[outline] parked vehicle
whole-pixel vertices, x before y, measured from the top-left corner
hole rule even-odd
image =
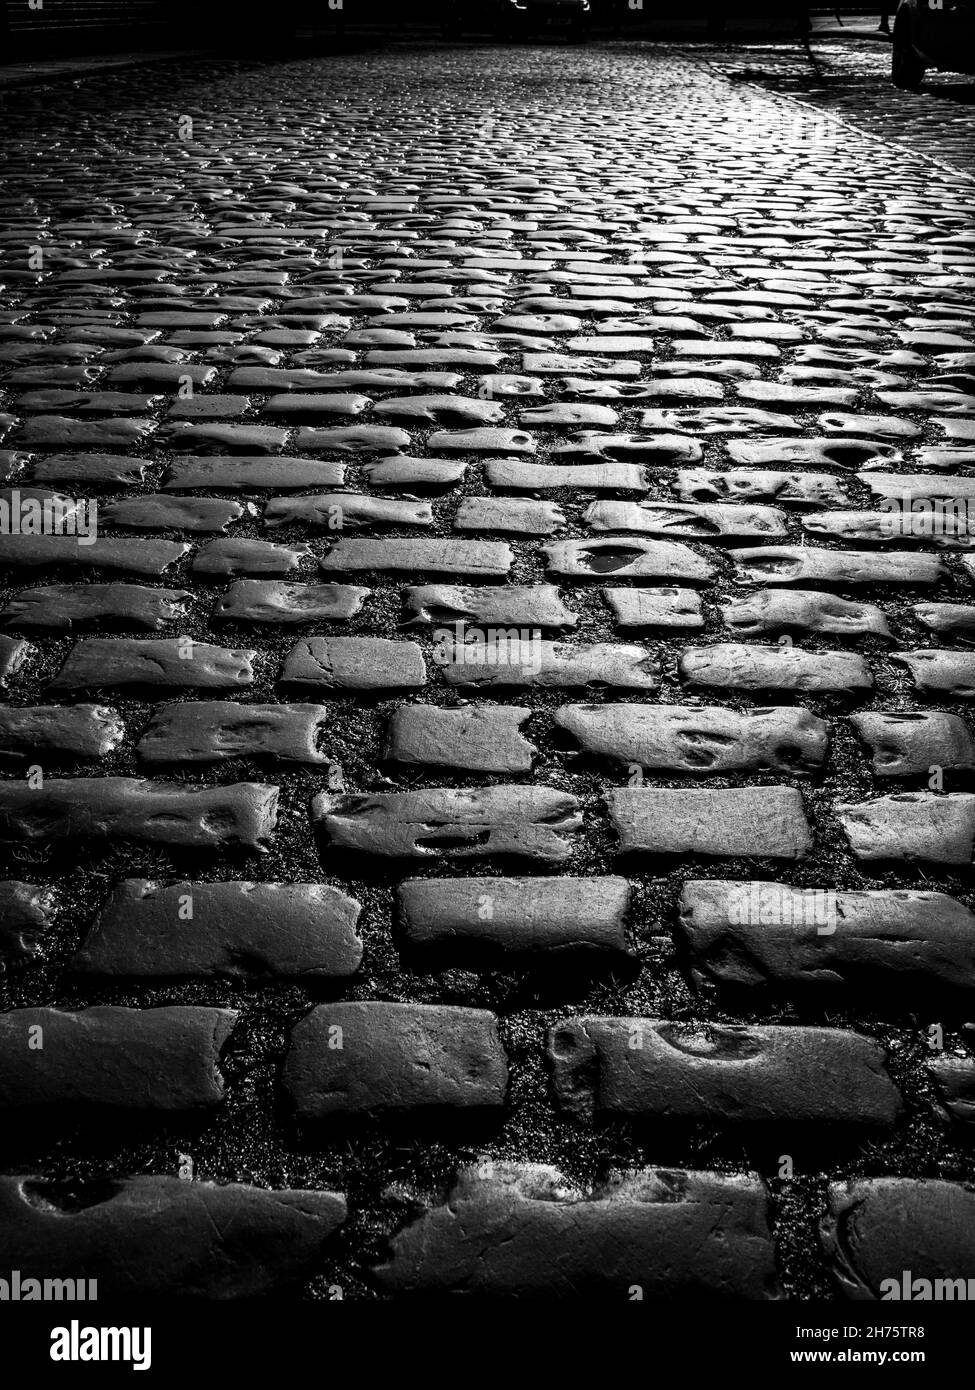
[[[447,0],[442,21],[442,35],[449,39],[461,38],[466,33],[488,33],[502,41],[510,41],[523,37],[564,37],[570,42],[580,42],[585,39],[591,12],[590,0]]]
[[[918,90],[928,68],[975,74],[975,0],[908,0],[900,0],[894,19],[891,79],[895,86],[910,90]]]

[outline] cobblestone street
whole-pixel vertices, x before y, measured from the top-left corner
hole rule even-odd
[[[885,1278],[975,1273],[975,896],[971,875],[975,829],[975,96],[971,80],[935,74],[919,94],[889,87],[885,45],[821,44],[814,69],[798,49],[604,43],[582,46],[406,46],[277,63],[197,59],[0,92],[7,142],[0,199],[0,673],[0,1008],[0,1269],[83,1270],[105,1291],[361,1299],[415,1292],[877,1298]]]

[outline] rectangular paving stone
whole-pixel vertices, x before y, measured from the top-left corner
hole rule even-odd
[[[938,649],[920,649],[912,652],[892,654],[892,659],[908,668],[918,693],[942,698],[967,699],[975,698],[975,653]]]
[[[295,433],[295,447],[300,450],[315,451],[331,450],[354,454],[379,452],[388,453],[409,448],[411,441],[410,433],[398,427],[371,425],[353,425],[349,426],[320,427],[302,426]],[[286,436],[288,431],[275,431]]]
[[[128,486],[144,482],[146,472],[154,466],[149,459],[95,452],[78,452],[49,455],[35,460],[28,471],[31,480],[37,482],[77,482],[85,486],[108,485]]]
[[[732,772],[789,772],[812,771],[822,767],[827,753],[828,725],[802,707],[785,707],[738,711],[717,707],[609,703],[596,705],[563,705],[554,715],[556,725],[568,731],[586,752],[597,754],[629,767],[695,774],[726,774]]]
[[[484,587],[453,585],[410,586],[403,591],[407,625],[448,624],[455,630],[449,635],[452,640],[463,640],[465,625],[570,630],[578,625],[578,616],[567,608],[556,586],[540,584],[525,586],[511,585]],[[435,634],[435,640],[440,640],[443,634]]]
[[[345,978],[356,973],[362,958],[362,942],[357,933],[360,903],[336,888],[318,883],[192,882],[163,883],[146,879],[128,879],[114,887],[69,966],[78,974],[141,979],[207,977],[252,978]]]
[[[837,635],[848,636],[873,635],[892,638],[885,613],[874,605],[850,601],[829,593],[813,590],[763,589],[721,606],[720,610],[726,626],[740,637],[760,637]]]
[[[480,705],[456,709],[427,705],[405,705],[394,711],[388,722],[385,756],[399,763],[453,767],[469,771],[507,773],[530,772],[536,748],[519,732],[533,711],[525,707]]]
[[[628,578],[708,582],[715,574],[712,563],[696,554],[689,546],[680,543],[647,539],[628,535],[603,539],[558,541],[542,548],[550,575],[574,579],[595,579],[609,575]]]
[[[933,477],[929,474],[906,474],[865,472],[857,475],[858,481],[865,485],[877,499],[892,499],[909,503],[917,498],[932,502],[936,499],[975,499],[975,477],[959,475]]]
[[[373,413],[381,419],[398,419],[408,427],[425,424],[464,425],[494,425],[503,423],[506,409],[502,403],[490,399],[474,398],[459,394],[421,394],[409,396],[388,397],[375,404]]]
[[[918,861],[950,865],[969,865],[972,861],[975,830],[975,795],[964,793],[941,794],[926,792],[903,792],[859,803],[837,804],[835,811],[856,858],[862,860]]]
[[[301,391],[294,394],[285,393],[272,395],[262,407],[262,415],[284,418],[279,423],[306,423],[311,419],[354,419],[374,405],[371,398],[355,393],[327,392],[329,381],[327,375],[323,374],[322,383],[326,388],[326,394]]]
[[[689,465],[700,463],[703,458],[703,449],[698,441],[673,433],[664,432],[668,426],[661,424],[657,433],[648,436],[628,434],[604,434],[583,430],[576,433],[571,443],[554,447],[551,452],[554,459],[561,464],[608,459],[664,466]]]
[[[548,961],[551,953],[594,953],[629,954],[625,927],[630,907],[630,888],[625,878],[603,877],[417,879],[402,882],[397,890],[399,924],[405,944],[411,949],[434,951],[448,959],[536,956]]]
[[[619,838],[621,851],[660,854],[698,854],[707,857],[760,857],[802,859],[812,850],[813,839],[799,790],[780,785],[734,789],[678,789],[634,787],[610,789],[605,795],[610,817]]]
[[[850,469],[881,469],[902,461],[903,456],[898,447],[869,438],[821,436],[814,438],[793,439],[787,437],[758,440],[728,440],[723,447],[734,464],[759,467],[808,467],[837,466]]]
[[[462,348],[440,348],[391,350],[375,349],[366,352],[364,360],[367,367],[391,367],[421,371],[428,369],[456,368],[461,371],[480,373],[497,371],[501,366],[505,353]]]
[[[352,493],[326,493],[268,499],[262,520],[268,528],[296,525],[308,526],[339,532],[377,526],[429,526],[434,523],[430,503],[373,497]]]
[[[58,1187],[39,1175],[0,1176],[0,1255],[6,1268],[19,1270],[23,1289],[28,1279],[49,1280],[51,1271],[80,1272],[101,1298],[168,1297],[174,1295],[220,1300],[265,1294],[279,1282],[309,1274],[321,1261],[323,1246],[345,1218],[345,1201],[339,1194],[318,1190],[276,1190],[155,1175],[112,1179],[109,1190],[95,1188],[99,1200],[72,1209],[69,1218],[58,1201]]]
[[[668,431],[672,434],[702,435],[708,437],[736,434],[765,433],[776,430],[783,433],[801,431],[802,426],[789,416],[741,406],[715,406],[698,409],[688,408],[660,408],[644,410],[640,418],[641,428],[653,431]],[[697,463],[703,461],[699,444],[693,456],[674,461]]]
[[[896,509],[832,511],[812,514],[802,518],[802,529],[807,535],[834,540],[843,545],[855,543],[884,545],[894,542],[904,545],[918,544],[939,549],[966,549],[975,542],[975,525],[971,529],[963,502],[938,511],[928,510],[924,512]]]
[[[975,1195],[966,1184],[941,1179],[885,1178],[860,1178],[829,1184],[829,1208],[820,1229],[820,1239],[834,1280],[847,1299],[900,1299],[927,1300],[960,1298],[959,1281],[966,1294],[975,1252],[973,1214]]]
[[[563,862],[575,852],[577,834],[582,828],[582,811],[577,798],[545,786],[499,785],[472,789],[437,788],[426,790],[384,793],[318,794],[312,801],[312,818],[319,828],[326,846],[390,856],[462,858],[488,854],[511,854],[552,862]]]
[[[195,365],[187,363],[169,364],[148,361],[122,363],[111,368],[106,379],[110,382],[137,385],[145,382],[175,388],[181,386],[183,378],[189,378],[193,388],[202,387],[214,381],[217,375],[217,367],[210,365]]]
[[[192,423],[175,421],[164,424],[157,441],[169,450],[197,453],[218,452],[271,455],[280,453],[285,447],[291,431],[287,428],[248,424]]]
[[[223,490],[259,490],[341,486],[345,478],[345,464],[286,456],[264,457],[217,456],[210,458],[199,457],[175,461],[168,467],[162,490],[218,489]]]
[[[521,536],[545,536],[553,534],[566,526],[565,514],[554,503],[533,499],[468,497],[461,500],[452,524],[454,530],[497,532]]]
[[[319,566],[323,571],[344,573],[361,571],[422,572],[504,578],[510,571],[515,556],[505,542],[410,537],[406,538],[362,539],[339,539],[325,556],[320,557]]]
[[[731,558],[740,568],[741,582],[760,584],[827,583],[842,585],[884,583],[922,585],[940,583],[946,576],[946,570],[938,557],[907,552],[836,551],[809,546],[780,546],[730,551]]]
[[[235,581],[214,601],[213,620],[242,621],[282,624],[291,624],[312,621],[345,622],[357,615],[371,590],[361,587],[337,584],[314,585],[267,580],[244,579]]]
[[[534,453],[537,446],[531,435],[524,430],[485,427],[465,430],[439,430],[430,434],[427,440],[427,447],[432,450],[480,454],[510,454],[514,455]]]
[[[939,712],[870,712],[851,715],[851,722],[870,749],[874,775],[884,777],[929,777],[934,766],[946,772],[965,772],[975,770],[975,739],[964,720],[956,715]]]
[[[563,466],[523,461],[518,459],[490,459],[485,462],[484,473],[486,483],[490,486],[511,491],[544,491],[564,489],[583,491],[627,491],[643,493],[648,491],[645,469],[639,465],[622,462],[609,462]]]
[[[196,575],[232,576],[242,574],[260,574],[281,575],[289,573],[298,567],[303,559],[311,556],[311,548],[301,543],[290,546],[244,537],[228,537],[209,541],[197,551],[191,564],[191,572]]]
[[[463,379],[461,373],[448,371],[427,371],[413,372],[391,367],[367,369],[354,369],[327,373],[328,389],[336,391],[358,391],[373,397],[392,392],[399,393],[426,390],[436,392],[452,391],[460,385]],[[392,327],[394,320],[384,317],[383,322]]]
[[[938,603],[924,603],[911,605],[911,610],[919,623],[930,630],[948,639],[968,640],[975,631],[975,606],[962,604]]]
[[[644,366],[639,360],[591,355],[585,356],[544,351],[524,353],[522,357],[522,369],[526,374],[544,376],[573,374],[598,377],[620,377],[635,378],[640,376]]]
[[[0,533],[0,565],[27,568],[66,566],[91,569],[101,568],[151,576],[161,576],[191,549],[187,544],[152,538],[118,538],[98,536],[89,544],[87,538],[68,535],[36,535]]]
[[[276,823],[278,787],[247,782],[221,787],[191,787],[127,777],[88,777],[69,779],[46,778],[42,787],[32,788],[21,782],[0,782],[0,842],[49,844],[53,841],[103,840],[182,845],[204,849],[230,844],[262,852]]]
[[[125,736],[125,726],[117,711],[101,706],[80,704],[73,706],[34,706],[24,707],[0,706],[0,754],[20,758],[51,753],[80,758],[103,758],[118,748]]]
[[[787,992],[852,992],[869,1000],[872,1008],[894,1007],[907,991],[924,995],[970,993],[975,985],[975,916],[958,901],[940,892],[924,890],[837,890],[832,887],[798,888],[775,881],[690,880],[683,885],[678,931],[689,952],[694,980],[732,987],[763,988]]]
[[[52,415],[35,415],[24,421],[17,435],[17,445],[28,450],[43,449],[70,450],[79,446],[90,446],[94,449],[139,447],[157,430],[157,422],[149,418],[126,418],[99,420],[74,419],[68,416]]]
[[[239,1017],[237,1011],[195,1006],[140,1009],[101,1006],[72,1012],[56,1008],[16,1009],[0,1014],[0,1111],[21,1112],[60,1107],[93,1107],[152,1112],[196,1112],[211,1110],[224,1099],[224,1081],[220,1070],[221,1052]]]
[[[756,506],[713,504],[684,504],[652,501],[632,502],[601,501],[592,504],[584,514],[583,524],[596,532],[615,531],[646,535],[675,536],[694,540],[717,541],[758,541],[785,537],[787,533],[785,514],[776,508]]]
[[[355,393],[342,393],[341,386],[334,386],[335,377],[331,374],[310,369],[292,369],[254,366],[234,368],[227,380],[227,386],[230,391],[276,392],[297,392],[335,391],[336,409],[345,414],[349,405],[369,399]],[[341,409],[344,400],[346,410]]]
[[[868,693],[874,686],[873,676],[865,658],[856,653],[841,651],[812,652],[790,645],[767,645],[728,643],[718,643],[708,647],[687,647],[680,655],[678,669],[681,681],[687,686],[752,691],[794,691],[804,693],[836,692],[851,695]]]
[[[286,654],[280,678],[282,687],[298,692],[391,690],[420,688],[426,683],[426,667],[421,649],[416,643],[392,639],[363,637],[312,637],[301,641]]]
[[[513,686],[551,687],[606,686],[623,689],[654,690],[660,686],[659,664],[646,648],[630,644],[607,644],[575,645],[551,641],[514,629],[507,632],[488,629],[484,633],[466,634],[464,640],[447,640],[435,655],[435,659],[442,667],[444,679],[449,685],[481,688]]]
[[[224,531],[229,525],[250,515],[249,508],[234,500],[215,498],[178,498],[161,494],[156,494],[122,499],[104,506],[100,509],[100,518],[108,525],[125,529],[150,530],[174,529],[195,533],[208,533]]]
[[[525,381],[535,381],[535,390],[531,393],[532,398],[544,402],[520,410],[517,423],[525,428],[566,429],[590,427],[612,429],[619,425],[619,417],[615,408],[593,402],[592,397],[601,394],[603,399],[619,399],[621,383],[615,384],[618,395],[614,396],[607,390],[605,384],[596,383],[597,389],[592,391],[592,383],[582,382],[582,389],[574,393],[583,399],[555,401],[544,401],[544,388],[541,378],[521,378]],[[567,394],[560,390],[559,395]]]
[[[549,1030],[547,1048],[558,1105],[581,1120],[610,1117],[641,1121],[677,1120],[729,1124],[813,1124],[825,1126],[892,1126],[902,1114],[904,1102],[887,1073],[884,1048],[872,1039],[838,1029],[792,1026],[739,1026],[682,1024],[650,1019],[586,1016],[567,1020]]]
[[[508,1081],[508,1064],[493,1014],[484,1010],[437,1005],[368,1001],[323,1004],[313,1009],[293,1028],[282,1074],[282,1087],[301,1122],[314,1123],[336,1116],[378,1116],[417,1111],[498,1110],[504,1103]]]
[[[259,757],[276,761],[320,764],[330,761],[322,748],[324,728],[329,712],[322,706],[293,704],[245,704],[228,701],[204,701],[166,705],[154,712],[136,747],[136,754],[143,763],[213,763],[236,757]]]
[[[679,471],[674,486],[682,500],[689,502],[707,502],[725,499],[738,503],[776,502],[784,506],[804,506],[843,505],[849,501],[848,481],[826,474],[727,469],[719,472],[700,468]]]
[[[160,589],[117,583],[113,584],[55,585],[23,590],[12,597],[0,612],[0,621],[17,626],[56,628],[71,631],[74,627],[98,622],[104,618],[124,624],[157,630],[172,622],[184,620],[186,616],[184,601],[192,596],[189,591]]]
[[[602,594],[613,613],[617,625],[622,628],[652,626],[691,630],[702,628],[704,624],[700,596],[693,590],[676,586],[669,587],[632,589],[611,587],[602,590]]]
[[[373,1272],[384,1290],[391,1294],[464,1292],[483,1297],[513,1296],[531,1298],[628,1297],[636,1287],[644,1299],[699,1298],[777,1299],[779,1295],[767,1191],[759,1177],[645,1168],[593,1189],[580,1190],[555,1168],[539,1164],[494,1162],[487,1174],[478,1167],[462,1168],[447,1198],[440,1205],[428,1205],[391,1238],[389,1258]]]
[[[229,649],[183,637],[154,639],[86,638],[77,642],[58,673],[49,684],[49,689],[90,689],[135,686],[193,688],[242,688],[252,684],[254,677],[253,661],[257,654],[253,649]]]
[[[459,459],[430,459],[412,458],[400,455],[371,462],[363,462],[360,466],[366,484],[373,487],[386,487],[410,490],[414,488],[440,490],[450,487],[464,480],[469,466],[467,461]]]

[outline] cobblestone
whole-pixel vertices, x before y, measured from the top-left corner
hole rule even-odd
[[[48,1279],[50,1269],[81,1269],[103,1297],[179,1296],[214,1299],[249,1297],[266,1293],[281,1281],[300,1279],[312,1269],[327,1240],[345,1219],[346,1204],[340,1195],[325,1191],[266,1190],[241,1184],[189,1183],[171,1176],[138,1176],[116,1183],[103,1201],[73,1213],[68,1221],[57,1202],[57,1188],[42,1176],[0,1177],[0,1204],[3,1214],[0,1254],[27,1279]]]
[[[972,117],[949,77],[914,95],[880,82],[881,45],[834,44],[810,63],[796,48],[688,48],[622,42],[580,48],[403,46],[276,61],[199,58],[6,95],[0,339],[0,673],[2,1103],[132,1112],[41,1144],[39,1123],[7,1126],[0,1158],[0,1266],[49,1271],[72,1259],[135,1288],[238,1296],[278,1287],[362,1298],[389,1291],[731,1295],[804,1298],[873,1293],[892,1268],[934,1278],[967,1274],[972,1145],[971,957],[973,576],[967,509],[975,492]],[[56,501],[98,518],[92,538],[15,526],[15,509]],[[148,1108],[152,1135],[129,1128]]]

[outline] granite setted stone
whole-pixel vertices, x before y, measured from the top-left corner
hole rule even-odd
[[[175,1297],[225,1300],[263,1295],[279,1284],[306,1277],[321,1258],[324,1245],[345,1220],[346,1206],[342,1195],[322,1190],[271,1190],[239,1184],[219,1184],[158,1174],[108,1179],[93,1188],[94,1201],[86,1201],[88,1188],[82,1183],[80,1205],[63,1205],[58,1184],[41,1175],[0,1176],[0,1258],[5,1269],[19,1269],[21,1281],[50,1279],[52,1269],[96,1285],[100,1298]]]
[[[821,1224],[821,1241],[831,1272],[842,1295],[855,1300],[891,1298],[895,1287],[900,1298],[925,1296],[922,1282],[915,1291],[914,1281],[928,1281],[927,1298],[934,1297],[935,1281],[947,1281],[954,1298],[956,1280],[966,1281],[975,1255],[973,1215],[975,1196],[965,1184],[940,1180],[883,1177],[854,1179],[829,1185],[828,1210]],[[909,1292],[904,1292],[906,1271]]]
[[[896,1009],[906,995],[951,997],[969,994],[975,986],[975,917],[962,903],[942,893],[918,889],[836,891],[832,886],[801,888],[770,880],[687,880],[682,891],[677,932],[689,949],[694,979],[736,988],[765,988],[791,994],[812,991],[831,993],[850,992],[870,1000],[871,1008]]]
[[[780,1297],[766,1187],[757,1176],[645,1169],[616,1177],[597,1189],[579,1190],[557,1169],[540,1163],[495,1163],[487,1173],[475,1167],[462,1169],[445,1200],[428,1204],[391,1238],[389,1257],[374,1272],[381,1286],[389,1293],[464,1293],[478,1297],[611,1297],[636,1287],[650,1300],[682,1297],[772,1299]]]
[[[626,922],[632,897],[627,881],[619,877],[561,878],[463,878],[406,880],[397,889],[399,922],[407,947],[465,961],[472,958],[537,957],[539,962],[568,954],[627,954]]]
[[[312,817],[323,837],[325,849],[356,850],[384,856],[464,858],[495,854],[506,854],[559,863],[571,857],[583,824],[581,804],[576,797],[545,786],[498,785],[467,790],[440,787],[418,791],[343,794],[319,793],[312,801]]]
[[[856,858],[862,860],[921,861],[946,865],[970,865],[972,860],[975,831],[975,795],[964,793],[937,794],[932,792],[908,791],[858,803],[837,804],[836,814]]]
[[[360,904],[335,887],[314,883],[196,882],[165,883],[136,878],[119,883],[99,912],[69,966],[72,971],[84,975],[143,979],[217,977],[345,978],[355,973],[362,959],[362,942],[357,932]]]
[[[686,647],[679,658],[679,675],[686,686],[754,691],[795,691],[805,693],[837,692],[848,695],[865,695],[873,689],[874,679],[866,659],[857,653],[841,651],[809,652],[788,644],[767,645],[732,643],[720,643],[707,647]]]
[[[610,789],[604,797],[622,852],[664,855],[702,855],[706,857],[763,857],[799,860],[807,856],[813,847],[813,836],[807,821],[800,791],[782,785],[734,789],[677,789],[638,787]]]
[[[408,586],[403,592],[406,626],[433,624],[448,630],[452,639],[457,636],[456,624],[486,627],[569,630],[578,626],[578,616],[567,607],[555,585],[536,584],[527,586],[511,585],[486,587],[451,585]]]
[[[582,1016],[554,1026],[547,1035],[547,1049],[558,1106],[583,1121],[601,1117],[653,1120],[711,1121],[732,1124],[800,1124],[891,1127],[900,1116],[904,1104],[886,1069],[884,1049],[874,1040],[844,1030],[796,1026],[696,1026],[642,1018]]]
[[[683,705],[607,704],[596,705],[563,705],[555,715],[555,724],[572,735],[586,752],[599,754],[627,767],[692,774],[717,775],[733,772],[795,772],[820,770],[827,752],[827,724],[803,708],[780,707],[739,712],[721,708],[696,708]]]
[[[42,787],[7,781],[0,785],[0,842],[38,844],[131,841],[210,849],[232,844],[256,852],[264,851],[277,819],[278,787],[259,783],[241,783],[218,787],[190,787],[146,779],[113,777],[45,778]]]
[[[293,1027],[282,1073],[282,1086],[299,1119],[307,1124],[344,1116],[387,1116],[398,1112],[496,1110],[505,1104],[509,1068],[493,1014],[484,1010],[449,1006],[369,1001],[319,1005]]]
[[[191,701],[163,706],[155,711],[136,745],[136,755],[143,764],[211,763],[239,757],[266,758],[276,762],[312,764],[328,763],[324,733],[329,717],[327,707],[303,704],[256,704],[225,701]]]
[[[312,621],[347,622],[358,614],[371,591],[362,587],[337,584],[316,585],[268,580],[243,579],[235,581],[214,601],[213,620],[285,624],[302,623]]]
[[[453,767],[471,771],[505,774],[530,772],[537,749],[520,731],[533,711],[524,707],[484,705],[459,709],[446,709],[436,706],[411,704],[398,708],[389,719],[385,749],[386,757],[398,763]]]
[[[868,712],[851,715],[851,721],[871,752],[873,770],[876,776],[929,778],[934,767],[950,773],[975,771],[975,739],[964,720],[960,716],[938,712]]]
[[[24,708],[0,706],[0,756],[26,759],[35,754],[62,754],[69,758],[103,758],[118,748],[125,736],[125,724],[116,711],[103,706],[79,704],[74,706],[35,706]]]
[[[49,685],[49,690],[63,690],[135,687],[188,688],[245,688],[254,682],[254,649],[230,649],[181,637],[152,639],[104,638],[84,638],[77,642],[64,664]]]
[[[237,1011],[195,1006],[174,1006],[144,1009],[100,1006],[73,1012],[51,1007],[16,1009],[0,1014],[0,1111],[27,1112],[70,1106],[153,1112],[190,1112],[212,1109],[224,1099],[224,1081],[220,1070],[221,1052],[239,1018]]]
[[[426,668],[421,648],[414,642],[366,637],[311,637],[298,643],[285,657],[280,678],[281,690],[300,692],[356,691],[410,689],[422,687],[426,680]]]

